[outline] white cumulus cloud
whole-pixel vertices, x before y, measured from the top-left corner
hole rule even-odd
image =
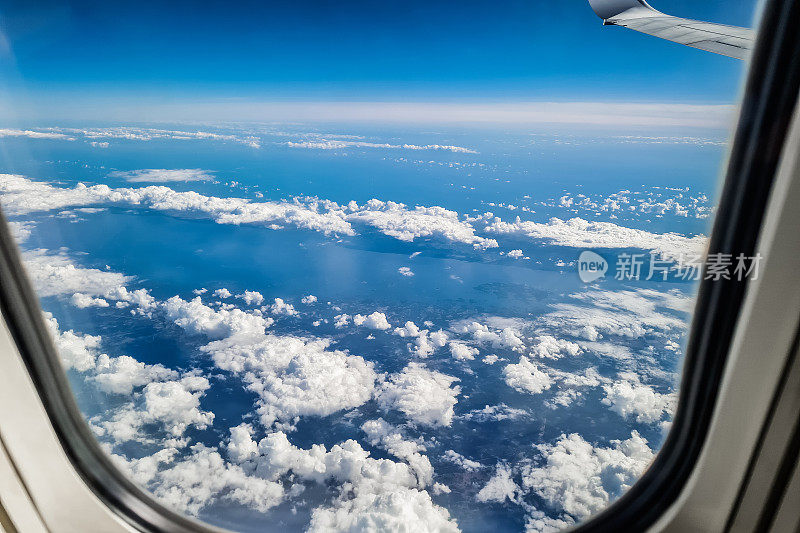
[[[550,388],[554,382],[553,378],[544,371],[540,369],[538,365],[525,356],[521,356],[519,363],[507,365],[503,370],[506,384],[520,392],[534,394],[538,394]]]
[[[405,266],[398,268],[398,273],[399,273],[403,276],[408,277],[412,277],[416,274],[410,269],[412,268]]]
[[[201,349],[210,354],[217,367],[241,376],[248,385],[259,397],[258,413],[263,424],[268,427],[277,423],[282,427],[290,428],[298,416],[326,416],[338,411],[357,407],[368,401],[372,396],[377,377],[372,364],[360,357],[341,350],[329,350],[330,341],[326,339],[312,339],[292,336],[262,335],[249,339],[238,339],[234,337],[210,343]]]
[[[386,235],[408,243],[421,238],[435,238],[472,245],[476,249],[496,248],[499,244],[493,239],[489,239],[476,235],[474,227],[467,221],[460,219],[458,213],[439,206],[427,207],[420,206],[410,209],[404,204],[390,201],[386,202],[372,198],[362,207],[352,202],[348,207],[351,212],[347,217],[348,221],[367,224],[376,228]]]
[[[605,396],[602,401],[606,405],[612,410],[624,418],[633,418],[640,423],[652,423],[660,421],[664,413],[671,413],[675,395],[658,393],[651,387],[640,382],[639,377],[631,373],[621,373],[621,379],[603,386]]]
[[[603,509],[624,492],[637,480],[655,456],[644,438],[634,431],[629,439],[611,442],[609,447],[595,447],[577,434],[564,435],[554,444],[536,445],[543,458],[542,465],[525,467],[522,473],[522,487],[533,492],[543,499],[553,508],[561,511],[577,519],[584,518]]]
[[[400,411],[411,421],[417,424],[427,426],[450,426],[454,415],[454,407],[458,401],[457,397],[460,393],[460,387],[452,385],[459,379],[428,369],[423,365],[418,363],[411,363],[401,372],[390,376],[388,380],[383,384],[377,398],[380,405],[387,410],[392,409]]]
[[[261,305],[264,301],[264,296],[260,293],[256,291],[250,291],[246,290],[241,294],[237,294],[236,297],[242,299],[248,305]]]
[[[353,323],[358,326],[363,326],[370,329],[381,330],[386,330],[392,328],[385,314],[381,312],[376,311],[371,314],[366,316],[357,314],[353,317]]]
[[[446,461],[454,464],[466,471],[471,472],[476,471],[484,467],[483,465],[477,461],[471,460],[461,454],[452,450],[446,450],[442,457]]]
[[[701,254],[705,250],[707,239],[702,235],[690,237],[673,233],[656,234],[643,230],[629,228],[609,222],[590,222],[580,218],[573,218],[566,221],[553,217],[548,223],[539,223],[531,221],[523,221],[517,218],[515,222],[507,222],[497,219],[485,229],[497,234],[519,234],[555,245],[579,248],[637,248],[652,251],[666,258],[675,260],[682,254]]]
[[[476,498],[479,502],[493,502],[502,503],[507,500],[512,501],[516,500],[519,488],[512,479],[511,474],[511,469],[506,465],[498,465],[494,475],[481,490],[477,493]]]
[[[468,360],[473,360],[478,353],[479,353],[478,349],[459,342],[451,341],[449,344],[449,348],[452,356],[455,359],[463,361]]]
[[[286,302],[280,298],[275,298],[274,303],[269,306],[270,312],[276,315],[295,316],[299,314],[296,310],[293,305]]]

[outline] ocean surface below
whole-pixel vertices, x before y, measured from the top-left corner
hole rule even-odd
[[[101,444],[136,482],[172,509],[239,531],[340,531],[405,529],[409,531],[553,531],[586,519],[620,496],[647,468],[668,432],[677,397],[683,351],[697,283],[677,269],[687,257],[702,253],[712,220],[726,138],[720,131],[568,129],[383,127],[361,124],[68,124],[4,130],[0,160],[0,202],[14,232],[82,411]],[[608,274],[586,284],[578,277],[577,258],[586,249],[608,261]],[[614,276],[630,256],[642,259],[640,275]]]

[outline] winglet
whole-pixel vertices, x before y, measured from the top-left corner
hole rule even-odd
[[[642,10],[642,9],[650,11],[656,14],[660,13],[654,9],[644,0],[589,0],[589,4],[598,17],[606,21],[632,9]]]

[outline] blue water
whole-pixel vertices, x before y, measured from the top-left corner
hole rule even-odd
[[[82,267],[105,269],[136,277],[130,288],[147,288],[158,301],[177,295],[188,301],[196,288],[260,291],[269,303],[277,296],[295,305],[302,315],[278,319],[270,332],[330,338],[334,346],[373,361],[377,372],[396,373],[414,359],[406,347],[408,338],[359,328],[336,329],[332,324],[335,314],[384,312],[392,326],[429,321],[445,331],[460,320],[497,316],[532,322],[572,299],[570,295],[596,289],[609,291],[651,289],[693,295],[692,283],[619,282],[606,278],[589,287],[580,282],[572,264],[581,250],[520,237],[487,235],[502,241],[499,250],[476,251],[467,245],[428,238],[405,243],[363,227],[356,236],[333,237],[306,230],[224,225],[195,216],[112,205],[98,213],[82,213],[77,220],[36,213],[14,218],[36,223],[26,248],[64,249]],[[303,194],[344,203],[374,198],[425,206],[439,205],[463,214],[492,213],[510,222],[517,216],[542,223],[553,217],[606,221],[655,233],[708,234],[711,217],[577,211],[556,204],[564,194],[604,197],[622,190],[645,194],[671,187],[693,196],[704,194],[713,206],[724,145],[621,143],[618,131],[510,131],[488,128],[464,128],[431,132],[421,128],[372,128],[362,125],[338,124],[313,127],[321,132],[360,135],[370,142],[457,145],[476,150],[476,154],[367,148],[327,150],[299,149],[276,144],[286,139],[266,134],[259,150],[236,143],[199,140],[109,140],[110,147],[100,149],[79,141],[5,139],[0,170],[70,187],[79,182],[120,187],[146,186],[107,176],[113,170],[200,168],[215,172],[216,182],[164,183],[170,188],[223,197],[279,199]],[[449,486],[452,493],[431,496],[436,504],[447,509],[463,531],[521,531],[526,513],[519,505],[475,502],[474,495],[490,479],[497,463],[516,465],[537,458],[533,444],[556,442],[562,434],[579,433],[585,440],[602,446],[638,431],[655,451],[664,438],[663,426],[620,416],[602,403],[602,388],[590,388],[570,407],[547,407],[559,387],[537,395],[521,393],[503,383],[503,365],[517,362],[519,354],[504,348],[479,347],[481,354],[467,364],[453,359],[445,347],[423,362],[430,368],[458,378],[461,392],[451,427],[429,428],[414,425],[397,411],[383,412],[373,400],[347,413],[302,418],[289,440],[304,449],[318,442],[330,446],[353,437],[376,457],[391,457],[385,450],[368,445],[359,429],[364,421],[381,417],[413,436],[423,438],[438,481]],[[233,426],[251,421],[256,396],[236,377],[217,370],[201,348],[207,341],[158,316],[146,319],[112,307],[76,309],[66,297],[44,297],[42,304],[66,330],[101,336],[108,355],[129,355],[143,362],[178,369],[199,369],[213,384],[202,400],[202,408],[217,415],[211,429],[187,431],[192,441],[218,447]],[[624,362],[595,351],[546,363],[562,372],[579,372],[591,366],[610,379],[625,370],[642,370],[642,379],[659,393],[675,392],[681,353],[663,349],[663,342],[646,336],[634,339],[615,337],[603,339],[629,349],[634,360]],[[311,484],[298,500],[275,507],[268,515],[220,501],[203,508],[200,518],[244,531],[306,528],[312,508],[331,499],[331,490]],[[501,403],[529,414],[514,420],[478,421],[463,418],[469,411]],[[72,376],[81,407],[89,417],[108,408],[77,375]],[[450,449],[487,466],[469,473],[441,458]],[[526,500],[555,518],[562,512],[530,493]],[[530,260],[515,260],[497,253],[519,248]],[[308,293],[319,297],[316,306],[304,308],[299,299]],[[480,360],[490,353],[509,359],[489,366]],[[688,322],[687,313],[661,308],[663,314]],[[723,142],[721,132],[688,132]],[[530,211],[510,210],[490,203],[530,207]],[[399,276],[398,267],[412,267],[414,277]],[[641,135],[682,135],[686,132],[660,131]],[[686,329],[670,333],[681,344]]]

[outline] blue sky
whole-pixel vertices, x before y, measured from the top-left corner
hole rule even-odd
[[[61,115],[104,111],[112,116],[116,107],[283,101],[400,101],[409,102],[473,101],[650,102],[725,104],[735,102],[742,62],[705,53],[618,28],[603,26],[584,0],[518,0],[449,2],[388,0],[384,1],[252,2],[35,2],[0,2],[1,112],[16,109],[17,118],[58,107]],[[744,26],[752,25],[753,0],[722,1],[654,0],[652,6],[674,15]]]

